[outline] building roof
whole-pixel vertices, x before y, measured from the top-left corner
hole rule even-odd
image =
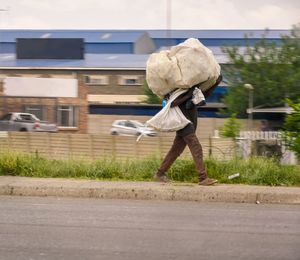
[[[264,34],[266,39],[280,39],[282,35],[288,34],[290,30],[223,30],[49,30],[45,29],[41,30],[2,29],[0,32],[0,42],[15,42],[17,38],[84,38],[86,43],[109,42],[134,42],[144,34],[148,34],[150,38],[173,38],[184,39],[188,38],[219,39],[243,39],[246,34],[251,38],[261,38]]]
[[[17,38],[83,38],[86,43],[133,43],[137,41],[141,36],[148,35],[146,31],[132,30],[85,30],[8,30],[4,29],[0,31],[0,42],[6,42],[15,43]]]
[[[282,35],[288,34],[290,30],[267,30],[267,34],[265,30],[248,30],[243,30],[169,30],[171,31],[165,30],[147,30],[147,31],[151,38],[192,38],[190,37],[202,39],[200,38],[224,39],[243,39],[246,34],[251,38],[262,38],[263,34],[268,39],[280,39]]]

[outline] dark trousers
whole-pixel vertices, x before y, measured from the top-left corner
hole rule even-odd
[[[190,134],[182,136],[177,134],[175,138],[172,146],[162,163],[159,169],[157,174],[161,175],[162,174],[163,174],[170,168],[173,163],[180,155],[184,150],[186,146],[188,146],[191,152],[196,168],[197,172],[199,176],[199,181],[205,180],[206,176],[206,172],[203,160],[203,154],[202,147],[195,133],[190,133]]]

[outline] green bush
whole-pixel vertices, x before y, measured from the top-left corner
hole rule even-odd
[[[144,94],[146,97],[147,98],[143,101],[146,103],[151,104],[160,104],[162,103],[162,99],[158,96],[152,92],[152,91],[149,87],[146,81],[145,81],[143,86]]]
[[[300,158],[300,100],[299,98],[297,103],[293,103],[291,100],[287,100],[289,104],[294,110],[293,112],[286,117],[284,125],[283,137],[285,141],[285,143],[289,148],[290,149],[295,152],[299,160]]]
[[[225,121],[224,126],[220,129],[220,133],[222,137],[235,138],[239,136],[241,127],[241,123],[237,121],[237,114],[235,113],[233,113],[230,118],[229,118]]]

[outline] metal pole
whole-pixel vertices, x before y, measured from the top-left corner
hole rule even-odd
[[[167,31],[167,35],[166,35],[167,37],[168,45],[171,46],[171,27],[172,15],[171,17],[172,13],[171,11],[172,7],[172,0],[166,0],[167,2],[166,1],[167,6],[166,10],[167,14],[166,13],[167,22],[166,20]]]
[[[249,115],[249,127],[251,131],[253,128],[253,91],[254,93],[253,89],[250,89],[249,92],[249,110],[250,108]]]
[[[253,116],[254,100],[254,87],[250,84],[244,84],[244,86],[249,92],[248,109],[248,130],[252,130],[253,128]]]

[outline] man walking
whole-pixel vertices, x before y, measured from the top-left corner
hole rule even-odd
[[[197,105],[204,105],[200,103],[196,105],[192,102],[193,92],[197,85],[195,85],[186,92],[178,97],[171,103],[171,107],[178,106],[184,115],[191,123],[176,132],[176,135],[171,148],[167,154],[156,174],[154,176],[154,180],[161,182],[170,182],[166,174],[166,173],[173,163],[180,155],[184,150],[187,145],[190,150],[195,164],[199,179],[199,185],[212,185],[218,181],[207,177],[207,175],[203,160],[203,154],[202,147],[195,133],[197,126]],[[204,97],[206,98],[211,95],[214,90],[219,84],[222,80],[222,76],[220,75],[215,84],[208,90],[203,92]]]

